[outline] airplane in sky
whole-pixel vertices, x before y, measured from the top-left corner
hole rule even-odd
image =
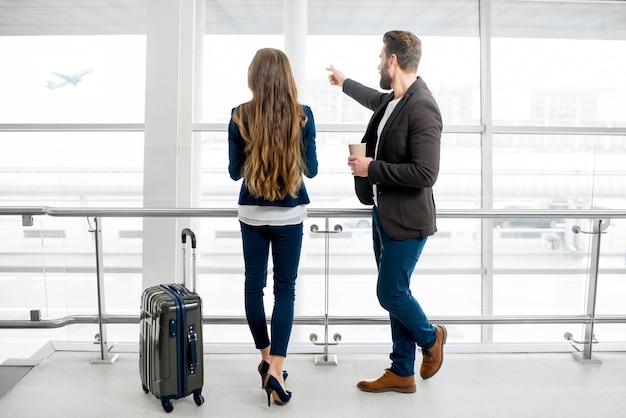
[[[54,90],[58,88],[62,87],[68,84],[75,86],[81,81],[84,76],[92,72],[94,68],[88,68],[72,75],[68,75],[54,72],[52,71],[49,72],[57,76],[62,80],[55,82],[47,80],[45,87]]]

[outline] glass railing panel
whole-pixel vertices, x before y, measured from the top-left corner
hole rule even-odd
[[[621,266],[621,272],[611,274],[602,272],[602,267],[600,267],[596,300],[597,306],[596,311],[598,315],[626,315],[626,307],[624,303],[624,295],[626,295],[626,266]]]
[[[495,268],[491,284],[485,282],[480,264],[480,240],[476,238],[482,220],[441,217],[440,231],[465,229],[465,235],[474,238],[467,242],[442,234],[430,238],[412,279],[412,290],[430,317],[466,319],[490,312],[497,317],[585,317],[589,261],[576,261],[578,267],[562,267],[549,263],[528,265]],[[323,338],[323,320],[327,308],[331,320],[330,337],[339,332],[344,343],[385,343],[389,338],[385,326],[371,323],[386,318],[387,314],[378,303],[375,290],[377,277],[371,245],[371,226],[358,224],[370,220],[365,217],[329,218],[328,225],[333,233],[328,235],[328,283],[326,275],[326,234],[311,232],[311,225],[317,224],[318,232],[326,227],[326,218],[312,218],[306,221],[301,265],[296,292],[296,322],[292,339],[294,344],[308,346],[311,332]],[[40,309],[43,320],[76,315],[95,317],[97,310],[94,238],[90,218],[35,216],[32,226],[22,226],[20,217],[3,217],[3,229],[14,238],[29,235],[17,244],[17,255],[23,257],[17,266],[19,283],[9,278],[10,263],[3,266],[2,294],[35,294],[24,305],[14,301],[3,305],[2,319],[27,319],[31,309]],[[239,226],[236,218],[208,218],[192,219],[198,240],[198,290],[204,301],[204,313],[215,345],[250,344],[250,335],[244,320],[243,287],[244,277]],[[142,288],[141,218],[112,218],[101,219],[103,230],[106,306],[105,315],[134,317],[137,313]],[[457,343],[485,342],[485,335],[492,335],[487,342],[564,344],[561,338],[565,332],[572,332],[575,338],[581,338],[580,323],[557,324],[532,322],[523,326],[489,325],[490,334],[484,334],[484,326],[450,323],[449,328]],[[624,315],[618,295],[623,293],[621,239],[612,241],[607,238],[607,254],[612,264],[601,268],[598,295],[598,313],[602,315]],[[62,330],[49,330],[48,337],[69,341],[93,342],[98,329],[96,323],[69,325]],[[110,324],[109,342],[132,342],[137,338],[136,326]],[[623,327],[610,326],[601,337],[607,341],[622,342]],[[273,301],[270,263],[266,301],[269,316]],[[511,247],[510,257],[527,256],[527,250]],[[588,260],[590,252],[587,244],[578,258]],[[333,318],[350,318],[348,323],[332,323]],[[62,241],[49,231],[63,231]],[[234,318],[234,323],[225,326],[223,318]],[[315,324],[297,322],[315,317]],[[32,241],[35,230],[39,231],[37,244]],[[342,232],[334,233],[335,225],[342,225]],[[2,256],[6,259],[12,255],[4,248]],[[484,299],[486,290],[494,293],[491,298]],[[325,300],[326,285],[329,292],[328,306]],[[27,260],[35,251],[39,257]],[[591,235],[583,233],[583,242]],[[167,277],[159,282],[174,281]],[[619,221],[610,226],[617,229]]]
[[[4,318],[30,319],[30,310],[34,311],[34,318],[55,316],[62,302],[58,299],[65,294],[59,291],[59,277],[62,273],[62,268],[58,262],[62,255],[64,245],[66,241],[67,233],[65,229],[61,227],[59,222],[43,217],[32,220],[32,226],[22,226],[22,220],[18,218],[0,218],[0,226],[3,238],[0,242],[0,263],[3,279],[0,283],[0,293],[3,299],[0,310]]]
[[[600,315],[626,315],[626,306],[623,301],[626,294],[626,219],[612,219],[604,231],[600,237],[600,253],[598,265],[599,269],[596,299],[597,307],[597,313]],[[587,223],[581,223],[581,228],[585,231],[592,231],[593,227]],[[625,334],[623,326],[618,335],[622,336]]]
[[[477,274],[464,273],[460,274],[438,274],[434,272],[413,274],[411,288],[412,292],[428,316],[437,317],[443,316],[450,317],[477,316],[481,315],[481,276]]]
[[[481,267],[481,235],[480,230],[481,226],[480,219],[463,219],[441,218],[437,219],[437,226],[438,230],[436,234],[428,238],[422,254],[416,268],[418,275],[420,268],[430,268],[460,270],[461,273],[463,269],[477,269]]]
[[[602,227],[603,232],[600,237],[600,252],[598,264],[599,272],[598,276],[596,300],[596,311],[598,315],[621,316],[626,315],[626,306],[623,301],[626,294],[626,219],[612,219],[606,228]],[[595,333],[600,340],[623,340],[626,333],[626,328],[623,324],[615,325],[604,324],[595,327]],[[594,231],[591,222],[581,222],[580,226],[583,231]]]
[[[236,218],[204,218],[194,221],[193,227],[197,240],[197,267],[199,272],[197,278],[198,293],[202,296],[205,315],[244,316],[244,263],[239,222]],[[271,295],[271,286],[268,291]]]
[[[583,326],[578,324],[507,324],[505,325],[493,325],[493,343],[498,344],[502,344],[503,349],[508,344],[514,346],[544,346],[551,347],[553,352],[555,350],[562,351],[574,351],[574,349],[568,347],[569,343],[564,337],[566,333],[571,333],[576,338],[580,338],[583,332]]]
[[[33,238],[29,239],[25,237],[21,217],[0,217],[0,234],[3,238],[0,242],[0,317],[4,319],[30,319],[30,309],[47,309],[47,303],[45,257],[42,234],[42,221],[33,221],[31,229]],[[32,266],[30,270],[25,266]]]
[[[94,280],[84,281],[84,266],[79,268],[81,257],[74,257],[71,253],[81,240],[64,220],[43,216],[33,217],[31,226],[23,226],[21,217],[0,217],[0,299],[0,320],[38,321],[55,319],[79,312],[78,307],[93,314],[97,313],[97,300],[88,289],[79,289],[87,292],[78,299],[88,305],[77,302],[72,296],[77,289],[73,284],[77,282],[88,283],[94,288]],[[1,330],[3,346],[0,350],[0,358],[23,358],[33,354],[50,340],[69,340],[73,331],[72,326],[66,327],[42,329],[13,329]],[[90,332],[77,338],[84,341],[97,332],[92,328]],[[77,275],[67,270],[83,271]]]
[[[626,339],[626,324],[622,323],[601,323],[599,324],[595,324],[594,329],[594,334],[597,341],[594,345],[593,349],[597,351],[600,349],[607,349],[607,347],[621,347]],[[577,333],[573,333],[573,339],[582,340],[584,335],[582,329]],[[622,349],[618,348],[612,351],[619,351]],[[621,315],[624,315],[623,311]],[[580,345],[576,346],[580,348]]]
[[[563,274],[551,274],[546,272],[521,274],[494,274],[493,294],[493,309],[494,315],[575,315],[584,313],[586,291],[587,287],[587,273],[582,270],[577,273]]]

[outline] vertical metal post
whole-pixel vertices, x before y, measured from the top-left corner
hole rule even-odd
[[[316,345],[323,345],[323,355],[315,355],[315,365],[338,365],[337,355],[328,355],[329,337],[329,254],[330,250],[329,245],[330,233],[338,233],[342,231],[342,227],[337,224],[332,232],[329,228],[329,218],[325,217],[325,227],[323,231],[319,231],[317,225],[311,225],[311,231],[315,233],[324,233],[325,243],[325,256],[324,269],[325,287],[324,310],[324,343],[317,343],[317,335],[312,333],[310,337],[312,342]],[[333,345],[336,345],[341,338],[340,334],[336,334],[334,338],[335,342]]]
[[[100,218],[94,217],[95,229],[91,231],[95,233],[96,266],[97,280],[98,310],[98,318],[99,332],[98,336],[100,348],[100,355],[92,359],[90,363],[105,364],[111,364],[117,359],[118,355],[110,356],[107,337],[106,328],[103,319],[105,307],[104,286],[103,258],[102,241],[102,234]]]
[[[583,348],[582,352],[576,352],[572,355],[581,363],[602,363],[599,359],[592,354],[592,348],[595,338],[594,334],[595,316],[596,296],[597,290],[599,263],[600,249],[603,221],[599,219],[594,221],[592,232],[592,242],[588,289],[587,293],[586,312],[590,319],[589,323],[585,325],[583,344]]]
[[[323,361],[328,363],[328,343],[329,339],[328,332],[329,323],[328,325],[329,301],[329,232],[329,218],[325,218],[325,231],[327,231],[325,234],[325,267],[324,271],[325,283],[324,315],[324,338]]]

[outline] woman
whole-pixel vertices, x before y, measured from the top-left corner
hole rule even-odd
[[[303,180],[303,174],[312,179],[317,173],[318,165],[316,152],[314,119],[310,108],[298,103],[296,85],[287,56],[279,50],[267,48],[258,50],[248,69],[248,84],[253,96],[251,101],[241,104],[233,110],[229,127],[229,173],[233,180],[243,179],[238,202],[238,217],[241,228],[245,266],[245,308],[247,320],[256,346],[260,351],[262,359],[258,368],[270,406],[270,394],[277,404],[283,405],[290,401],[291,393],[285,389],[286,373],[283,368],[294,317],[295,283],[300,257],[306,206],[310,202]],[[274,304],[271,320],[271,332],[268,336],[263,296],[267,280],[268,261],[270,245],[272,250],[274,289]]]

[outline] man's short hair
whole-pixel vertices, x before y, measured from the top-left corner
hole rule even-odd
[[[410,31],[393,30],[384,34],[383,38],[383,42],[387,56],[396,55],[399,67],[405,71],[416,72],[420,61],[422,52],[420,39]]]

